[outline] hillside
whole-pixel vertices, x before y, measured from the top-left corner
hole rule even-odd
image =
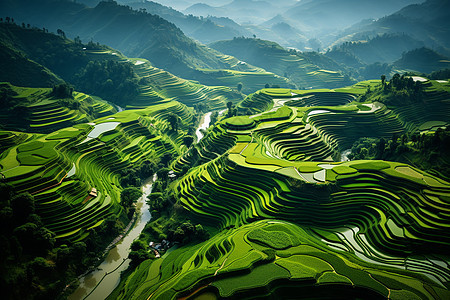
[[[144,59],[129,59],[116,50],[91,42],[83,45],[79,40],[75,41],[36,29],[23,28],[14,24],[8,24],[2,23],[0,27],[0,41],[9,47],[14,47],[10,52],[18,54],[21,60],[15,60],[9,56],[1,62],[9,67],[7,72],[2,73],[2,80],[18,85],[41,87],[50,87],[56,82],[61,81],[60,77],[71,84],[79,91],[98,96],[124,107],[135,108],[144,108],[150,105],[166,102],[174,99],[191,106],[200,102],[213,108],[224,108],[227,101],[239,101],[242,97],[238,92],[224,86],[214,87],[209,87],[177,77],[172,74],[157,68]],[[39,66],[38,70],[47,70],[40,75],[27,82],[27,77],[34,74],[27,74],[25,65],[17,69],[17,64],[22,61],[33,66]],[[46,74],[56,79],[52,81],[36,81]],[[254,90],[246,80],[238,79],[246,84],[246,89]],[[237,82],[233,82],[232,86],[236,88]]]
[[[59,27],[63,29],[66,35],[73,38],[79,36],[84,41],[94,40],[112,47],[121,51],[126,55],[132,57],[142,57],[154,62],[157,67],[163,68],[173,73],[181,75],[192,75],[192,70],[199,68],[217,69],[229,68],[229,64],[218,59],[216,53],[210,51],[188,38],[174,25],[158,16],[136,11],[124,6],[118,5],[114,2],[100,2],[95,8],[88,8],[79,4],[62,0],[56,2],[48,0],[37,3],[24,0],[5,2],[0,7],[4,14],[14,15],[17,21],[44,26],[55,33]]]
[[[340,41],[360,39],[363,36],[373,36],[385,33],[393,34],[406,34],[416,40],[423,42],[425,46],[435,49],[444,54],[448,54],[450,47],[449,29],[450,3],[444,0],[428,0],[421,4],[410,5],[388,16],[362,24],[358,24],[345,30],[339,35]]]
[[[391,63],[400,58],[403,53],[419,48],[423,47],[424,43],[414,39],[404,34],[385,34],[364,40],[344,43],[338,46],[334,46],[331,51],[327,52],[327,56],[334,57],[333,51],[347,52],[349,55],[353,55],[359,60],[367,64],[372,64],[377,62],[382,63]]]
[[[7,81],[17,85],[24,85],[32,87],[48,87],[62,82],[62,80],[45,67],[27,58],[19,51],[18,51],[9,45],[1,41],[0,50],[0,67],[2,71],[0,74],[0,82]],[[17,70],[21,70],[20,74]]]
[[[146,12],[157,15],[173,23],[182,30],[184,34],[206,44],[216,41],[228,39],[238,36],[252,36],[251,32],[247,30],[232,20],[227,18],[220,18],[208,16],[206,18],[195,16],[191,14],[186,15],[169,7],[164,6],[158,3],[151,1],[147,1],[145,2],[131,2],[127,4],[135,9],[145,9]]]
[[[80,37],[82,41],[93,39],[119,50],[129,57],[140,57],[150,60],[155,67],[164,69],[180,77],[199,81],[204,84],[216,86],[227,84],[221,79],[220,72],[213,72],[209,70],[223,70],[235,78],[229,87],[236,87],[236,83],[242,81],[248,90],[246,92],[253,92],[257,90],[252,84],[252,78],[245,82],[247,76],[261,76],[280,82],[274,75],[262,69],[246,64],[240,64],[239,60],[211,49],[188,38],[173,24],[157,16],[140,11],[134,11],[127,7],[118,5],[114,2],[102,2],[94,8],[90,8],[71,2],[69,6],[63,4],[68,0],[60,0],[54,3],[48,0],[38,4],[28,3],[26,0],[0,2],[0,9],[15,16],[17,20],[25,20],[25,22],[42,24],[50,30],[57,31],[58,28],[62,28],[67,36]],[[287,80],[283,79],[286,83],[282,87],[290,87]]]
[[[412,50],[403,54],[401,58],[394,62],[395,66],[401,69],[405,69],[417,71],[425,73],[431,73],[431,72],[443,69],[450,68],[450,57],[442,55],[430,49],[424,47],[418,49]]]
[[[320,0],[316,1],[303,1],[299,2],[293,7],[285,12],[281,15],[297,26],[313,34],[332,32],[328,37],[322,36],[321,39],[325,45],[332,38],[334,33],[358,22],[364,19],[373,18],[379,18],[392,13],[400,9],[409,4],[418,3],[422,1],[409,0],[393,1],[384,0],[376,2],[368,0],[361,1],[353,0],[336,1],[332,0]]]
[[[3,130],[18,130],[26,132],[51,133],[57,130],[77,124],[89,122],[97,118],[113,114],[117,111],[104,100],[97,98],[93,98],[86,94],[72,91],[64,84],[56,85],[54,89],[48,88],[28,88],[14,86],[8,83],[0,83],[0,92],[2,96],[0,108],[0,127]]]
[[[159,163],[164,164],[163,155],[179,155],[185,148],[182,141],[193,120],[192,110],[177,102],[173,101],[137,111],[125,111],[86,123],[64,128],[48,134],[33,134],[15,131],[0,131],[0,173],[1,177],[0,190],[2,194],[0,208],[3,213],[1,221],[8,225],[1,228],[3,242],[1,282],[2,287],[15,286],[5,295],[6,299],[26,298],[31,299],[55,299],[82,273],[96,264],[107,246],[118,236],[126,232],[135,209],[131,204],[137,199],[125,200],[125,188],[137,186],[155,172]],[[171,129],[168,119],[171,114],[179,115],[180,122],[176,132]],[[33,272],[27,280],[23,277],[27,269]]]
[[[236,38],[232,40],[216,42],[210,45],[213,48],[224,53],[232,55],[244,61],[254,65],[258,65],[274,73],[288,78],[299,87],[307,88],[336,87],[344,86],[352,83],[351,79],[344,75],[341,68],[332,60],[320,54],[313,55],[285,49],[273,42],[251,38]]]

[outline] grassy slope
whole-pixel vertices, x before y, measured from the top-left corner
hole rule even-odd
[[[50,86],[59,80],[57,74],[67,81],[75,85],[77,89],[92,94],[101,96],[107,99],[111,94],[112,89],[125,96],[114,100],[122,105],[132,108],[142,108],[174,99],[190,106],[200,103],[209,104],[211,109],[224,108],[227,101],[237,102],[242,98],[241,94],[231,88],[223,86],[208,87],[198,83],[182,79],[168,72],[155,67],[151,63],[144,59],[130,59],[122,55],[116,50],[103,46],[95,46],[96,49],[90,49],[90,45],[79,44],[67,39],[35,29],[25,29],[12,24],[0,24],[0,39],[30,65],[36,65],[43,75],[28,81],[28,75],[33,76],[37,72],[26,73],[27,67],[22,63],[18,68],[15,61],[9,56],[1,63],[8,64],[9,73],[2,73],[2,79],[6,81],[28,83],[33,86],[40,87]],[[110,61],[114,61],[120,64],[131,64],[132,74],[123,74],[115,79],[113,75],[109,76],[116,81],[109,87],[104,87],[103,81],[96,85],[91,85],[92,80],[100,77],[106,82],[104,66]],[[242,76],[232,74],[231,79],[217,81],[221,85],[229,85],[235,88],[240,79],[246,84],[246,90],[252,91],[262,86],[258,81],[253,83],[243,77],[251,78],[259,75],[264,76],[275,77],[254,67],[255,73]],[[137,92],[122,85],[128,81],[136,82]],[[91,61],[101,63],[102,66],[84,71]],[[235,58],[227,57],[228,62],[238,64]],[[55,80],[44,79],[46,74]],[[234,77],[238,78],[233,81]]]
[[[27,132],[50,133],[59,129],[81,123],[89,122],[96,118],[114,114],[115,110],[110,104],[99,98],[94,98],[83,93],[73,92],[73,99],[60,99],[52,95],[52,89],[48,88],[27,88],[14,86],[8,83],[0,83],[0,88],[3,93],[13,94],[4,104],[0,110],[0,124],[4,130],[16,130],[20,129]],[[73,107],[70,103],[78,103]]]
[[[289,51],[285,49],[273,42],[258,39],[244,38],[237,38],[227,41],[222,41],[211,44],[211,47],[227,54],[235,56],[242,60],[270,71],[280,76],[287,77],[299,87],[305,88],[312,87],[312,88],[337,87],[344,86],[353,83],[349,78],[343,76],[338,65],[333,61],[325,57],[315,57],[310,55]]]

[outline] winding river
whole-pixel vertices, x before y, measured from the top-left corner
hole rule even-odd
[[[200,121],[200,124],[195,133],[197,137],[197,143],[202,139],[204,135],[200,129],[205,130],[209,127],[211,120],[211,116],[212,112],[209,112],[202,116],[202,117]]]
[[[137,202],[138,213],[136,222],[123,240],[111,249],[104,260],[95,271],[91,272],[80,279],[80,286],[68,298],[69,300],[90,299],[105,299],[114,289],[120,283],[120,273],[128,268],[130,261],[128,258],[129,249],[131,244],[140,234],[147,223],[151,218],[149,207],[146,202],[147,196],[151,193],[153,181],[157,179],[155,175],[146,181],[142,187],[142,195]]]
[[[152,184],[156,179],[156,175],[146,181],[142,187],[142,194],[137,203],[138,211],[137,219],[131,230],[126,235],[121,242],[120,242],[111,249],[104,260],[97,268],[80,279],[80,286],[67,299],[74,300],[87,299],[91,300],[104,299],[117,287],[120,281],[120,273],[128,268],[130,261],[128,258],[129,250],[132,243],[140,234],[147,223],[151,218],[149,207],[145,201],[152,190]],[[210,124],[212,111],[202,116],[198,129],[196,130],[197,142],[201,140],[204,136],[200,129],[206,130]],[[109,122],[104,124],[95,125],[101,127],[97,130],[102,132],[113,129],[116,125],[115,122]],[[91,138],[96,136],[92,132],[89,134]]]

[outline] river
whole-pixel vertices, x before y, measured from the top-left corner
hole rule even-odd
[[[151,218],[149,207],[146,202],[147,196],[151,193],[153,181],[157,179],[155,174],[152,178],[148,179],[141,188],[143,193],[137,202],[138,213],[136,222],[129,233],[124,237],[122,241],[112,248],[104,260],[97,269],[80,279],[80,286],[67,298],[70,300],[89,299],[93,300],[104,299],[117,287],[120,281],[120,273],[128,268],[130,261],[128,258],[129,249],[133,241],[138,238],[147,223]]]
[[[197,139],[197,143],[202,139],[204,135],[200,129],[205,130],[209,127],[211,119],[211,116],[212,112],[209,112],[202,116],[202,117],[200,121],[200,124],[198,128],[195,133],[196,133]]]
[[[348,157],[348,156],[351,152],[351,149],[346,149],[348,150],[343,150],[345,151],[341,152],[340,158],[340,162],[343,162],[351,160]]]

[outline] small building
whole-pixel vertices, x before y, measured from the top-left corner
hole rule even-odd
[[[157,250],[153,250],[155,255],[155,258],[160,258],[160,254]]]
[[[90,196],[94,198],[97,197],[97,192],[96,188],[92,188],[90,192],[89,193]]]

